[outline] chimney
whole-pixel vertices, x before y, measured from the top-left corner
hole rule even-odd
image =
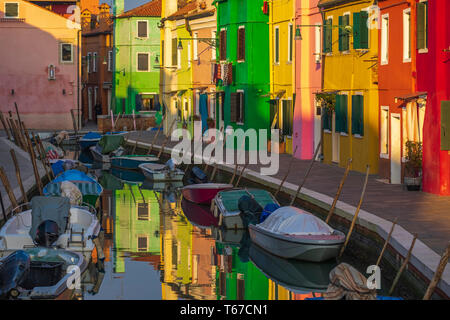
[[[113,15],[115,16],[122,15],[120,14],[124,13],[124,0],[114,0],[113,3]]]

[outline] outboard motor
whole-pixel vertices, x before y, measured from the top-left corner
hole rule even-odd
[[[20,293],[18,289],[24,282],[27,278],[29,274],[30,270],[31,262],[29,254],[21,250],[17,250],[5,258],[0,261],[0,299],[16,298]]]
[[[207,183],[208,181],[208,177],[204,171],[199,168],[195,166],[192,169],[191,173],[191,177],[195,184],[196,183]]]
[[[240,211],[241,217],[243,221],[244,226],[246,227],[250,224],[256,224],[259,222],[260,216],[263,210],[263,208],[259,205],[257,201],[251,197],[247,195],[243,195],[238,201],[238,207]]]
[[[37,229],[35,241],[38,246],[49,247],[58,239],[59,235],[59,231],[58,224],[55,222],[51,220],[45,220],[39,225]]]

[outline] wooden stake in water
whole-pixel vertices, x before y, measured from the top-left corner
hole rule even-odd
[[[28,153],[29,153],[33,168],[37,187],[40,195],[43,195],[43,191],[41,179],[39,175],[39,173],[36,160],[36,156],[30,139],[28,131],[25,126],[25,129],[24,127],[27,143]]]
[[[396,220],[394,220],[390,231],[387,238],[386,239],[384,245],[380,254],[377,260],[376,265],[377,266],[379,266],[380,263],[383,255],[388,245],[393,232],[395,226],[397,222],[397,218],[394,219]]]
[[[174,119],[171,124],[169,128],[168,133],[165,140],[164,141],[159,152],[157,156],[159,158],[163,152],[166,144],[171,136],[172,128],[176,121],[176,119]]]
[[[214,162],[213,172],[212,172],[210,180],[213,181],[217,171],[218,167],[218,159],[216,159],[215,164]],[[226,144],[227,138],[226,131],[224,134],[224,138],[222,148],[223,149],[225,148],[226,150]]]
[[[0,178],[7,193],[11,202],[11,204],[13,209],[17,207],[18,207],[18,205],[17,200],[14,194],[13,190],[11,186],[8,178],[3,167],[0,167]]]
[[[23,200],[23,202],[27,203],[28,201],[27,193],[26,192],[24,188],[21,176],[20,169],[16,155],[14,149],[10,149],[10,152],[13,162],[15,166],[16,175],[19,186],[22,194]]]
[[[149,155],[151,152],[153,148],[155,142],[161,130],[163,123],[165,119],[166,115],[164,115],[158,127],[158,129],[154,137],[153,138],[152,142],[149,149],[147,153]]]
[[[441,278],[446,266],[447,266],[450,254],[450,243],[449,243],[444,253],[443,254],[439,263],[436,271],[429,285],[423,298],[423,300],[429,300],[431,297],[435,289]]]
[[[367,166],[365,180],[360,198],[357,208],[355,213],[349,230],[344,244],[341,249],[340,254],[339,252],[339,257],[341,257],[347,245],[353,230],[356,223],[357,218],[362,204],[368,180],[370,170],[370,166],[368,164]]]
[[[10,128],[7,125],[2,112],[0,110],[0,120],[3,126],[9,140],[11,140]]]
[[[241,171],[235,186],[237,188],[242,177],[244,172],[247,167],[248,164],[247,161]]]
[[[53,179],[55,178],[55,176],[52,169],[51,165],[47,157],[46,156],[44,147],[42,142],[38,134],[37,136],[36,136],[39,148],[40,149],[42,154],[43,154],[44,160],[46,164],[49,169],[50,173],[50,179]],[[77,149],[76,155],[77,155],[74,159],[76,159],[78,158],[78,151]],[[50,181],[52,180],[48,180]]]
[[[327,217],[325,222],[328,224],[330,219],[334,212],[334,210],[340,195],[344,184],[349,172],[350,166],[352,161],[351,157],[348,161],[347,165],[343,178],[342,178],[336,194],[333,201],[332,205],[330,209]]]
[[[411,246],[403,263],[398,271],[396,276],[390,289],[388,295],[391,296],[399,280],[401,275],[406,267],[410,259],[415,242],[417,238],[417,234],[414,234],[414,237],[412,241]]]
[[[50,174],[48,170],[47,158],[46,158],[45,154],[42,154],[42,150],[40,148],[39,144],[37,140],[37,136],[32,133],[33,134],[33,138],[35,145],[37,151],[39,155],[39,157],[42,163],[46,173],[49,182],[50,181],[52,180]]]
[[[291,200],[290,206],[292,206],[297,198],[299,194],[301,189],[306,181],[307,178],[314,164],[316,158],[320,149],[322,142],[322,138],[316,148],[314,155],[312,159],[309,167],[306,173],[302,182],[299,186],[294,197]]]
[[[289,163],[288,169],[277,190],[275,194],[273,195],[276,197],[280,191],[290,172],[293,162],[295,159],[295,157],[294,156],[298,148],[298,145],[296,146]]]

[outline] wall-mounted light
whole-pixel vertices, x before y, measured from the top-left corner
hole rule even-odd
[[[296,28],[295,36],[294,39],[297,40],[302,40],[302,38],[300,28],[298,25]]]
[[[155,58],[154,62],[155,64],[159,64],[159,55],[156,55]]]
[[[55,80],[55,66],[51,64],[48,67],[48,80]]]
[[[182,50],[183,48],[181,40],[179,40],[177,48],[178,50]]]
[[[11,89],[11,95],[14,95],[15,93],[14,89]]]
[[[65,95],[66,95],[66,90],[64,89],[62,89],[62,94]]]

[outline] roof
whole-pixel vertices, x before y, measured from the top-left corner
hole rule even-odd
[[[116,18],[137,17],[159,17],[161,16],[162,6],[162,0],[153,0],[143,5],[139,6],[120,15]]]
[[[374,2],[371,0],[330,0],[319,0],[318,4],[316,5],[320,8],[327,8],[342,4],[346,3],[355,2]]]
[[[176,19],[180,17],[183,17],[193,10],[197,9],[197,1],[193,1],[188,3],[177,11],[168,17],[167,19],[172,20]]]

